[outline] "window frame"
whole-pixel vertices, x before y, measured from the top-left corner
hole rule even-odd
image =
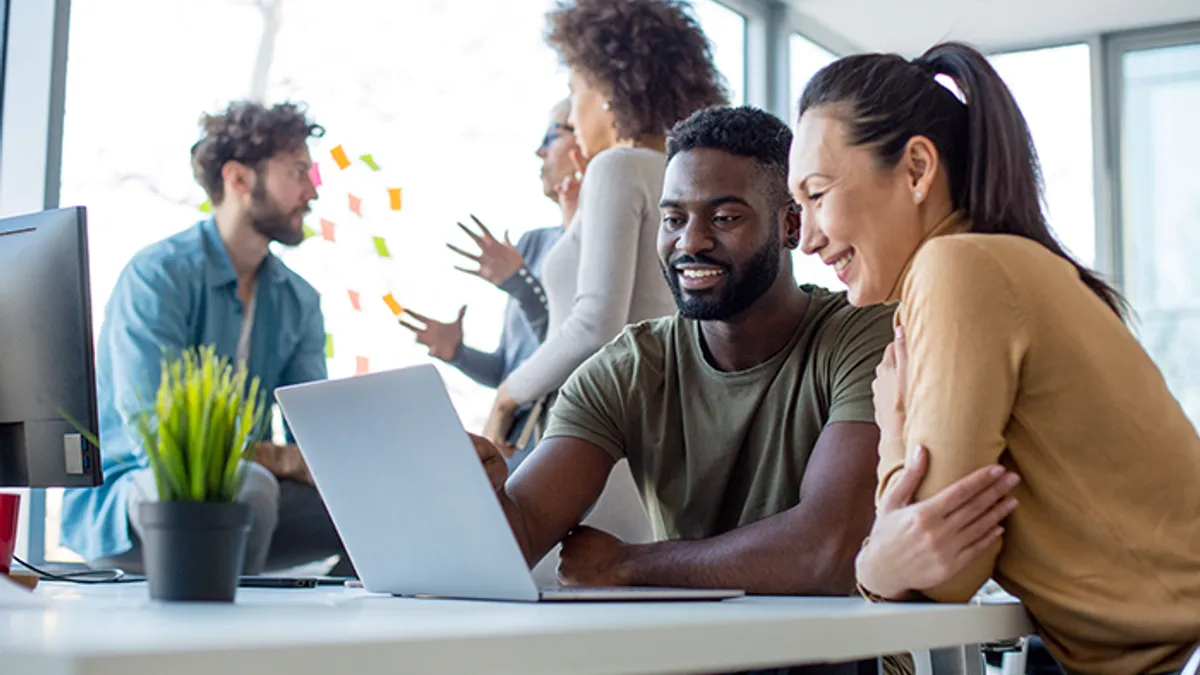
[[[1106,208],[1110,216],[1109,231],[1105,232],[1112,278],[1119,289],[1125,290],[1125,274],[1128,255],[1125,239],[1124,205],[1123,201],[1124,181],[1122,174],[1123,158],[1121,152],[1124,115],[1123,97],[1125,80],[1122,65],[1125,55],[1131,52],[1196,44],[1200,44],[1200,22],[1185,23],[1106,35],[1100,40],[1105,92],[1105,110],[1104,143],[1106,148],[1104,169],[1109,180]],[[1099,254],[1099,231],[1097,242]]]

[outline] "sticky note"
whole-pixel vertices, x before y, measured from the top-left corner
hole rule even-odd
[[[348,290],[348,293],[351,303],[355,310],[361,311],[360,294],[356,291],[352,290]]]
[[[390,188],[388,190],[390,201],[390,208],[394,211],[400,211],[402,206],[402,192],[401,188]]]
[[[351,163],[347,156],[345,151],[341,145],[338,145],[330,151],[331,156],[340,169],[345,169],[350,166]]]
[[[320,221],[322,237],[326,240],[332,242],[335,240],[334,232],[335,228],[335,224],[327,219],[321,219]]]
[[[318,163],[314,162],[314,163],[310,170],[309,175],[314,187],[320,187],[322,184]]]
[[[380,257],[387,258],[391,258],[385,239],[381,237],[374,237],[373,239],[376,250]]]
[[[382,297],[384,301],[395,316],[400,316],[403,312],[403,308],[390,292]]]
[[[353,194],[348,195],[349,208],[355,215],[362,216],[361,209],[362,200]]]
[[[312,237],[316,234],[306,223],[302,226],[302,230],[304,241]]]
[[[212,213],[213,207],[211,200],[207,200],[198,207],[201,212],[206,213]]]
[[[369,372],[369,361],[367,357],[361,356],[356,356],[356,368],[355,373],[361,375]]]
[[[371,154],[365,154],[360,156],[361,161],[362,161],[373,171],[377,172],[381,170],[378,164],[374,160]]]
[[[333,336],[327,332],[325,335],[325,355],[328,360],[334,358],[333,340]]]

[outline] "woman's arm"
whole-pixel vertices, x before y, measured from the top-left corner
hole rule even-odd
[[[560,387],[577,367],[615,337],[626,324],[632,299],[641,229],[648,204],[648,192],[641,168],[627,154],[608,151],[597,156],[589,165],[585,178],[579,223],[580,251],[576,291],[570,314],[555,333],[508,379],[506,389],[516,403],[527,403]]]
[[[908,354],[903,397],[904,416],[903,438],[887,437],[880,444],[879,495],[885,494],[894,476],[904,466],[906,451],[921,445],[929,450],[928,471],[916,494],[917,501],[926,500],[970,473],[997,462],[1006,448],[1005,432],[1009,424],[1017,392],[1023,359],[1029,345],[1029,329],[1007,272],[976,238],[942,237],[924,245],[907,279],[898,315],[904,331]],[[915,589],[939,601],[966,601],[991,577],[1003,541],[998,540],[956,576],[930,589]]]
[[[539,343],[545,339],[549,321],[548,301],[542,284],[529,267],[534,234],[541,231],[535,230],[522,236],[516,246],[525,262],[517,271],[497,286],[516,301]],[[545,249],[540,254],[545,256]]]

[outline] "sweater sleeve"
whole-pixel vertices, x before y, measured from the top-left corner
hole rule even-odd
[[[647,189],[643,178],[644,170],[633,156],[609,150],[598,155],[589,166],[584,179],[580,218],[575,226],[580,228],[580,258],[575,295],[569,315],[550,338],[507,379],[508,392],[520,403],[528,403],[559,388],[582,363],[618,335],[627,322],[632,299],[641,229],[649,206]]]
[[[500,347],[494,352],[484,352],[461,344],[453,358],[449,363],[472,380],[486,387],[493,388],[498,387],[502,379],[504,368],[504,341],[505,337],[502,332]]]
[[[879,496],[903,465],[907,450],[923,444],[929,452],[929,470],[915,498],[926,499],[977,469],[996,462],[1006,449],[1005,432],[1010,420],[1019,384],[1021,366],[1029,343],[1027,322],[1023,319],[1011,279],[999,261],[977,240],[950,236],[936,239],[922,247],[904,284],[898,316],[904,329],[908,348],[908,375],[906,385],[904,439],[880,444]],[[922,591],[927,597],[943,602],[965,602],[990,578],[1003,542],[999,541],[956,577],[938,587]]]
[[[527,232],[518,242],[516,246],[526,262],[518,271],[497,286],[516,301],[523,315],[539,342],[545,339],[549,321],[549,311],[547,298],[542,284],[530,268],[529,261],[533,245],[531,235]]]

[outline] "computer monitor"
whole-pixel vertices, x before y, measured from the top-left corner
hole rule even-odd
[[[0,487],[87,487],[102,483],[99,449],[86,441],[72,422],[94,433],[98,426],[87,248],[86,210],[80,206],[0,219]]]

